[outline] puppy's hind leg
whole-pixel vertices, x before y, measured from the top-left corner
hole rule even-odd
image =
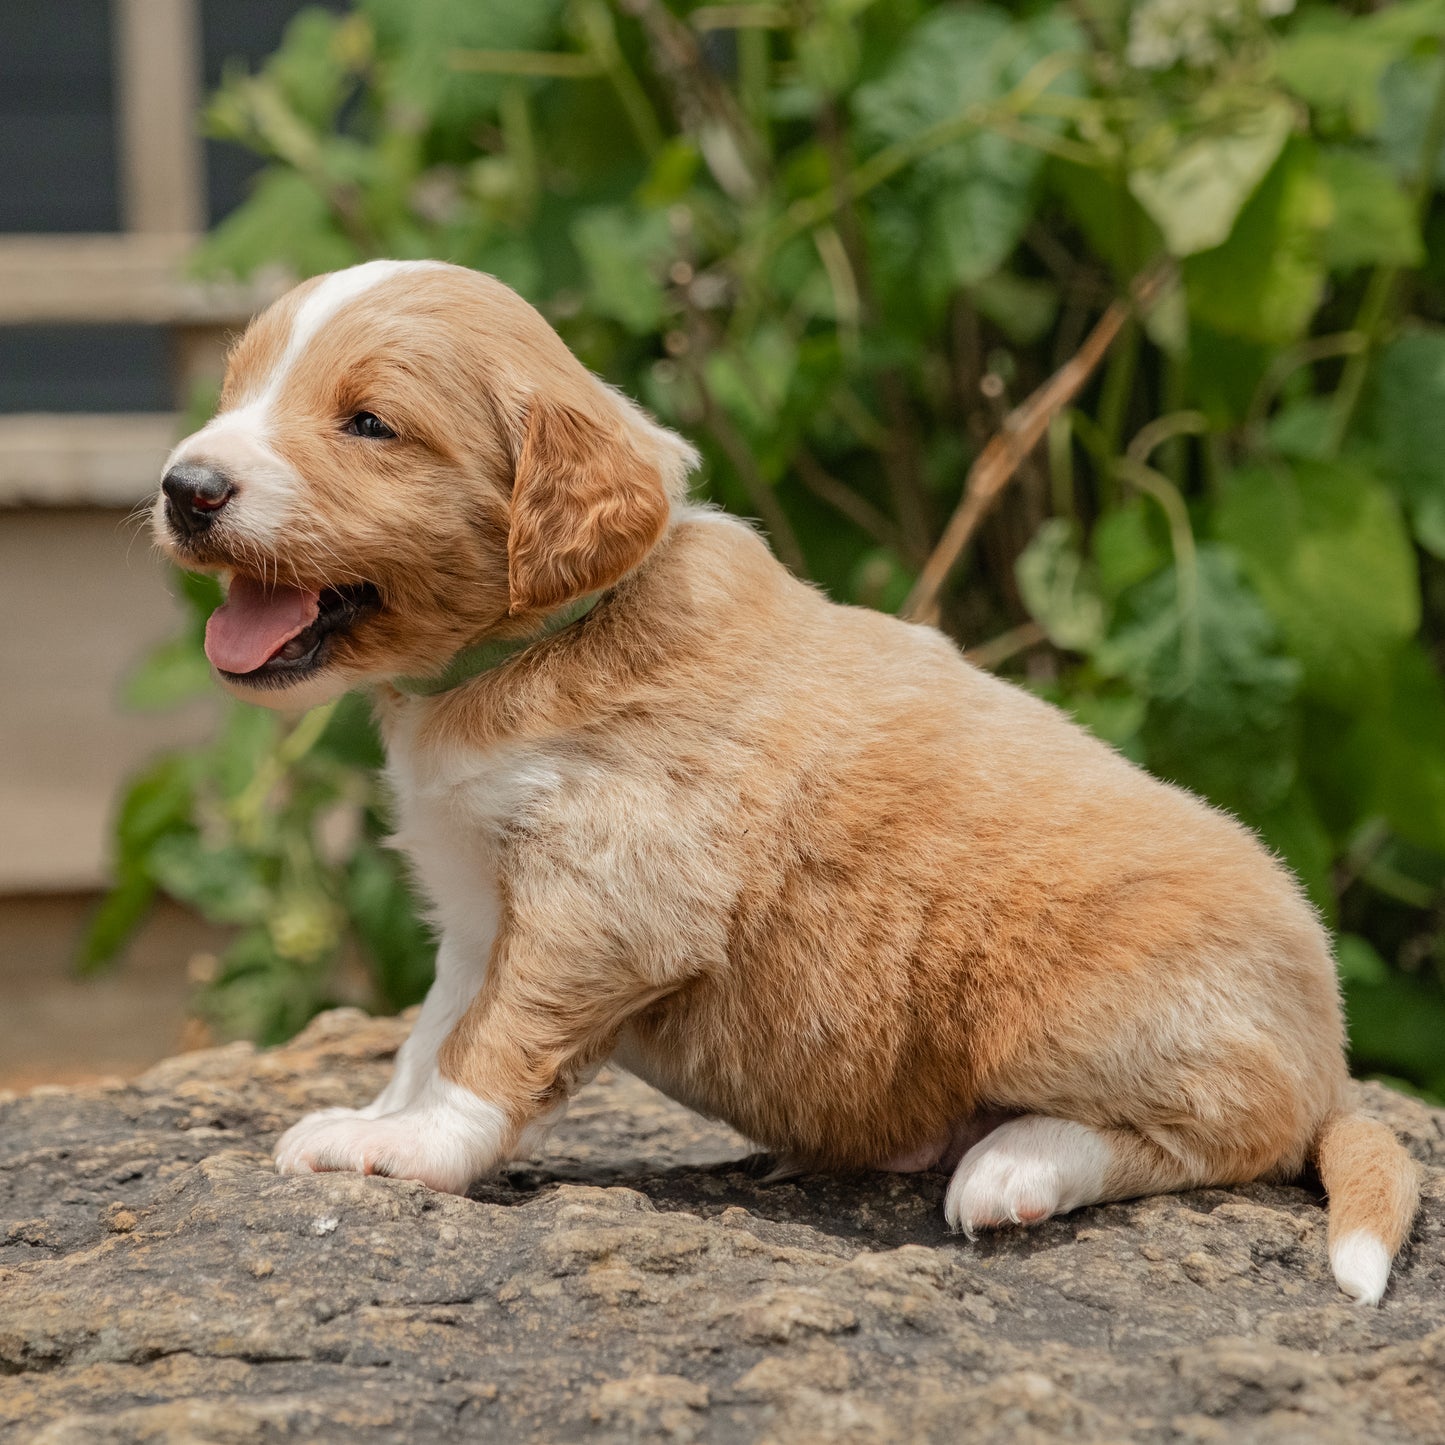
[[[982,1229],[1011,1224],[1031,1224],[1090,1204],[1189,1187],[1202,1181],[1206,1173],[1132,1131],[1096,1127],[1061,1118],[1031,1113],[1004,1123],[967,1151],[955,1170],[945,1197],[945,1216],[949,1225],[971,1237]]]

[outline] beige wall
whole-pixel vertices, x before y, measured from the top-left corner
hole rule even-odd
[[[97,509],[0,509],[0,894],[98,887],[105,878],[111,804],[122,778],[159,748],[205,737],[211,709],[203,702],[178,713],[138,714],[121,706],[121,680],[150,647],[176,633],[180,612],[167,591],[167,575],[143,528],[126,521],[124,512]]]
[[[0,897],[0,1093],[35,1085],[133,1075],[173,1052],[211,1042],[203,1027],[189,1017],[189,961],[199,952],[220,951],[225,935],[175,905],[160,903],[119,965],[96,977],[80,978],[70,965],[75,944],[94,906],[94,896],[56,894],[38,897]]]

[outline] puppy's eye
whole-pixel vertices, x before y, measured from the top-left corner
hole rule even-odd
[[[351,418],[344,430],[349,434],[370,439],[393,439],[396,434],[374,414],[369,412],[360,412]]]

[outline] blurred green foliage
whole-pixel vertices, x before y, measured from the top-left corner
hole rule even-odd
[[[1282,0],[1103,0],[1024,4],[835,0],[695,5],[645,0],[363,0],[346,16],[304,11],[260,74],[229,74],[206,114],[210,132],[268,157],[251,200],[208,238],[202,265],[243,274],[274,263],[307,274],[375,255],[445,258],[497,274],[538,304],[583,359],[701,445],[707,494],[764,523],[781,558],[843,600],[897,609],[958,501],[968,464],[1012,407],[1071,356],[1103,309],[1147,272],[1174,278],[1024,465],[944,598],[943,625],[1145,765],[1235,811],[1291,862],[1336,932],[1358,1066],[1445,1095],[1445,207],[1445,0],[1374,6]],[[292,727],[234,704],[212,747],[165,758],[132,786],[119,811],[120,880],[85,946],[92,963],[113,955],[158,888],[239,930],[203,1002],[226,1030],[277,1040],[333,996],[340,958],[358,946],[379,1008],[409,1003],[424,989],[430,944],[387,851],[365,706],[354,698]],[[136,679],[136,699],[165,704],[205,684],[196,624]],[[189,581],[198,620],[214,600],[210,583]]]

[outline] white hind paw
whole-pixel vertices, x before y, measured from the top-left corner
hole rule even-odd
[[[1385,1291],[1391,1264],[1391,1256],[1382,1241],[1367,1230],[1354,1230],[1332,1243],[1329,1252],[1332,1270],[1342,1291],[1360,1304],[1371,1306],[1379,1303]]]
[[[1099,1199],[1110,1158],[1109,1144],[1097,1131],[1070,1121],[1027,1115],[1000,1126],[966,1153],[954,1174],[944,1200],[947,1224],[971,1237],[981,1229],[1011,1224],[1031,1224]]]

